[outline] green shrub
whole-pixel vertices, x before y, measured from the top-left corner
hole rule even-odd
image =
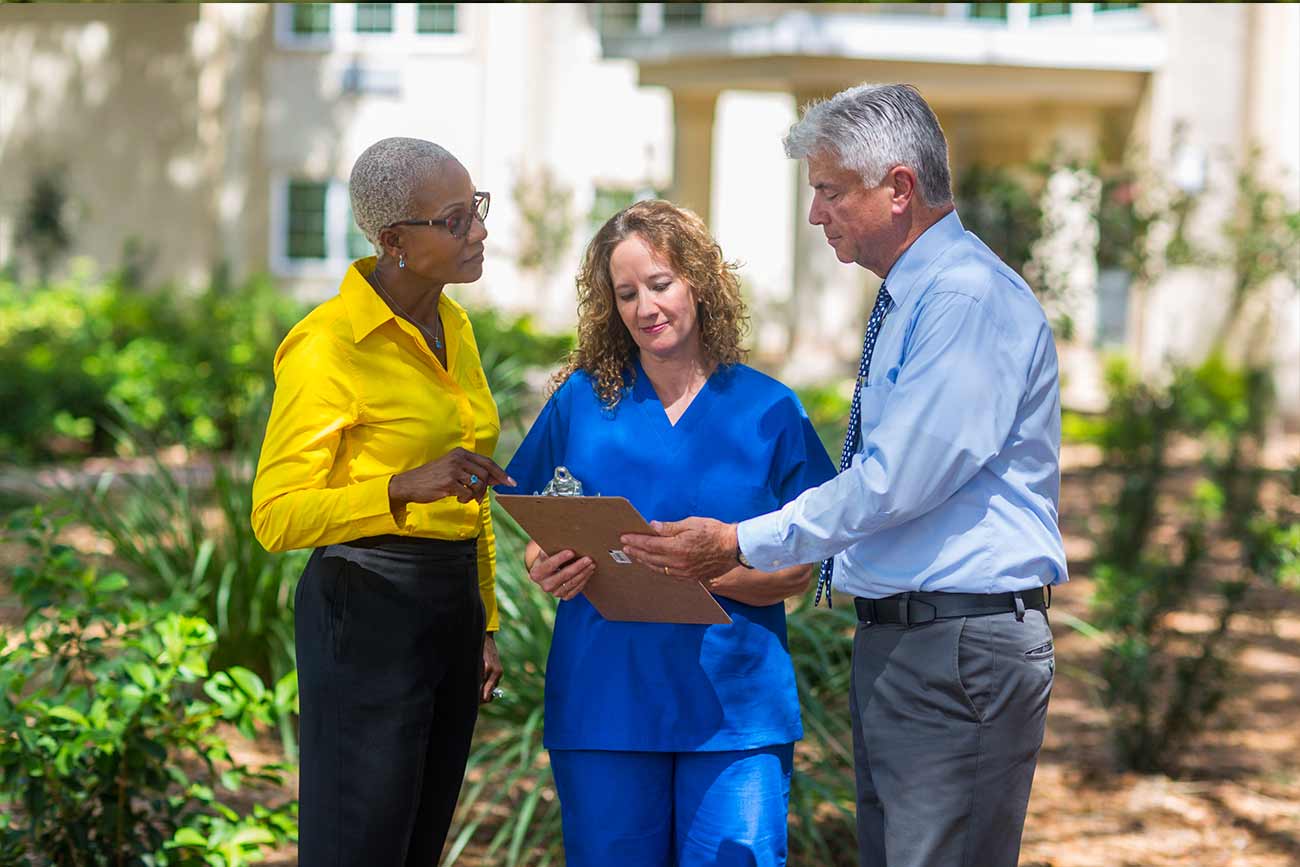
[[[508,318],[491,309],[469,311],[470,316],[486,377],[502,419],[503,445],[509,447],[521,440],[526,431],[525,420],[535,415],[544,401],[544,395],[530,387],[528,373],[534,370],[549,371],[558,368],[574,345],[572,334],[547,334],[539,331],[529,315]]]
[[[797,390],[797,394],[824,447],[833,460],[838,460],[846,433],[851,404],[852,387],[837,383],[802,388]]]
[[[1219,710],[1231,682],[1233,646],[1230,626],[1254,589],[1274,584],[1294,585],[1300,541],[1300,518],[1286,506],[1265,509],[1260,496],[1271,475],[1257,464],[1273,399],[1268,375],[1258,370],[1235,370],[1215,356],[1197,368],[1177,369],[1168,384],[1160,388],[1137,380],[1118,362],[1108,372],[1110,404],[1106,415],[1078,429],[1104,449],[1107,466],[1119,476],[1119,491],[1110,506],[1093,573],[1097,586],[1087,631],[1103,640],[1101,698],[1110,715],[1116,754],[1125,767],[1146,771],[1175,769],[1183,752]],[[1199,606],[1207,608],[1213,622],[1209,631],[1192,638],[1174,627],[1170,614]],[[1198,439],[1204,456],[1191,471],[1174,466],[1169,456],[1172,443],[1191,437]],[[1171,509],[1168,494],[1174,480],[1192,486]],[[1225,541],[1238,553],[1226,563],[1214,549]],[[1170,523],[1175,531],[1172,543],[1163,542],[1155,530]]]
[[[0,382],[0,401],[10,409],[0,420],[0,450],[24,461],[75,451],[105,453],[115,446],[115,427],[125,424],[155,440],[217,450],[232,448],[246,419],[264,411],[273,388],[272,361],[280,341],[307,309],[263,277],[232,286],[222,270],[199,293],[185,294],[171,288],[145,289],[117,278],[94,282],[81,272],[62,282],[28,287],[0,275],[0,364],[7,374]],[[528,316],[511,318],[486,310],[470,312],[486,370],[505,420],[517,420],[535,406],[523,374],[531,368],[557,366],[572,346],[572,336],[541,334]]]
[[[1032,245],[1041,233],[1042,212],[1038,200],[1038,190],[1041,186],[1041,178],[1032,183],[1025,182],[1004,167],[973,165],[958,176],[955,192],[955,199],[963,224],[986,244],[1005,262],[1019,273],[1023,273],[1024,266],[1031,258]]]
[[[231,287],[219,272],[204,290],[191,297],[169,288],[147,290],[112,279],[96,283],[78,274],[61,283],[31,287],[0,279],[0,364],[7,373],[0,385],[0,400],[11,409],[0,420],[0,448],[20,459],[33,459],[68,451],[75,442],[84,450],[103,452],[112,446],[112,425],[127,422],[172,441],[210,448],[228,448],[241,419],[267,398],[274,350],[304,309],[265,280],[256,279]]]
[[[124,437],[121,448],[133,452],[146,451],[152,455],[150,472],[123,476],[103,475],[93,490],[66,492],[72,512],[112,545],[114,557],[131,575],[133,590],[140,598],[165,600],[187,613],[202,617],[215,627],[214,665],[247,667],[263,678],[278,681],[295,670],[293,592],[310,552],[305,550],[271,554],[254,537],[249,520],[252,504],[251,486],[262,430],[254,432],[239,435],[238,449],[229,455],[211,457],[211,480],[202,477],[203,465],[175,468],[159,459],[155,449],[143,449],[136,437]],[[286,752],[292,757],[297,750],[293,723],[286,714],[279,723]]]
[[[213,784],[232,792],[248,781],[281,786],[283,768],[272,765],[256,771],[234,760],[219,733],[219,722],[231,723],[247,737],[296,702],[296,679],[291,673],[269,690],[253,672],[238,667],[211,674],[208,663],[215,636],[209,624],[166,605],[142,601],[127,592],[129,580],[120,573],[102,574],[86,566],[71,549],[53,541],[60,525],[37,510],[29,521],[15,520],[10,529],[24,532],[31,551],[28,564],[14,571],[13,584],[27,611],[22,641],[0,654],[0,799],[6,818],[0,826],[0,855],[6,864],[108,865],[239,865],[259,861],[263,845],[285,843],[296,835],[295,805],[289,804],[241,816],[217,799]]]

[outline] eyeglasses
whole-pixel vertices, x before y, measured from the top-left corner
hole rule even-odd
[[[476,219],[480,222],[485,222],[490,206],[490,193],[483,191],[474,193],[471,211],[461,210],[446,218],[422,220],[404,220],[391,223],[382,228],[390,228],[398,226],[430,226],[445,225],[451,237],[459,239],[465,237]]]

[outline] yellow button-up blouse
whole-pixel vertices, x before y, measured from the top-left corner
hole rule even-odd
[[[488,498],[463,504],[451,496],[429,504],[412,504],[395,517],[389,506],[388,487],[391,476],[440,457],[457,446],[492,457],[501,429],[497,408],[489,390],[472,329],[464,309],[444,293],[438,306],[446,339],[447,369],[437,360],[414,325],[394,314],[365,279],[375,266],[374,256],[354,262],[344,277],[338,295],[317,307],[290,331],[276,353],[274,400],[253,487],[252,527],[258,540],[270,551],[315,547],[383,534],[458,540],[478,538],[478,582],[491,632],[498,628],[495,588],[495,547]]]

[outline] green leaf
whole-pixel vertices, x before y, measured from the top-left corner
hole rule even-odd
[[[235,684],[245,695],[254,700],[261,700],[267,691],[260,678],[253,672],[245,668],[236,666],[226,670],[230,677]]]
[[[172,839],[172,843],[176,846],[190,846],[203,848],[207,847],[207,838],[197,830],[191,827],[185,827],[178,830]]]
[[[276,840],[275,836],[267,829],[260,827],[242,827],[231,838],[231,842],[243,846],[265,845],[274,844]]]
[[[125,589],[129,586],[129,581],[127,577],[121,573],[114,572],[101,578],[95,583],[94,588],[95,592],[106,595],[119,592]]]
[[[144,690],[151,690],[157,687],[158,683],[157,673],[151,666],[143,662],[137,662],[126,665],[126,672],[133,682]]]
[[[90,728],[90,722],[83,714],[71,707],[60,705],[48,709],[47,715],[54,718],[64,720],[75,724],[83,729]]]
[[[275,685],[273,701],[276,709],[281,712],[297,712],[298,690],[298,676],[296,668],[283,676]]]

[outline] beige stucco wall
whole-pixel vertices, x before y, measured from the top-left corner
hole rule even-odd
[[[257,182],[249,160],[256,151],[256,125],[249,98],[230,100],[227,75],[256,80],[256,61],[227,29],[229,10],[219,6],[179,5],[32,5],[0,7],[0,160],[7,180],[0,195],[0,260],[22,256],[22,239],[15,237],[18,216],[35,175],[48,170],[63,172],[70,203],[67,225],[72,237],[72,254],[92,257],[102,267],[120,264],[124,244],[134,237],[154,260],[153,275],[193,284],[222,256],[223,244],[256,257],[256,238],[265,231],[255,224],[239,226],[245,215],[240,200],[229,191]],[[237,14],[247,24],[244,38],[257,37],[256,7]]]

